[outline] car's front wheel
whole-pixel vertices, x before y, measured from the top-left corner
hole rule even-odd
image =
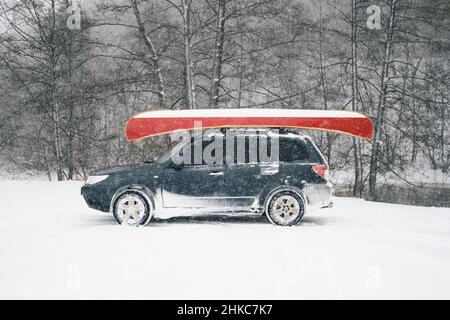
[[[291,226],[295,225],[300,222],[303,217],[305,209],[303,199],[295,193],[291,191],[280,191],[271,197],[267,206],[266,211],[266,215],[269,221],[274,224],[282,226]]]
[[[126,191],[119,196],[115,201],[113,207],[113,213],[114,217],[119,224],[123,225],[123,224],[135,226],[147,224],[151,218],[151,210],[149,205],[146,199],[139,193],[135,191]]]

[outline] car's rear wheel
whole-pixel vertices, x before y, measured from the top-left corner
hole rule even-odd
[[[267,206],[266,211],[266,215],[269,221],[275,225],[286,226],[291,226],[295,225],[300,222],[303,217],[304,213],[304,204],[303,200],[300,196],[295,193],[291,191],[280,191],[271,197]]]
[[[151,210],[149,205],[146,199],[139,193],[135,191],[126,191],[119,196],[115,201],[113,208],[113,213],[114,217],[119,224],[124,225],[129,225],[133,226],[144,225],[148,223],[151,218]]]

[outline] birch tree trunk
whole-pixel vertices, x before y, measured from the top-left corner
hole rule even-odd
[[[396,5],[398,0],[390,0],[390,6],[389,23],[382,67],[382,71],[380,79],[380,92],[377,110],[375,129],[370,162],[369,183],[369,193],[370,199],[373,201],[377,199],[376,186],[378,167],[378,158],[380,150],[380,142],[386,108],[387,84],[391,60],[394,26],[396,15]]]
[[[215,53],[212,73],[211,80],[210,99],[209,104],[210,108],[217,108],[219,101],[219,92],[221,77],[223,59],[223,55],[225,32],[225,24],[226,4],[226,0],[218,0],[217,11],[217,23],[215,45]]]
[[[242,99],[242,96],[244,88],[244,72],[243,51],[243,36],[242,31],[241,18],[238,18],[237,23],[237,29],[240,36],[239,37],[239,56],[238,73],[239,77],[238,88],[238,95],[236,101],[236,108],[240,108]]]
[[[351,42],[352,46],[351,50],[352,56],[352,111],[358,111],[359,109],[357,103],[357,97],[358,79],[357,40],[357,29],[356,6],[356,0],[352,0],[352,21]],[[363,169],[361,155],[361,148],[360,141],[353,137],[353,145],[355,165],[355,170],[353,196],[361,197],[362,192],[363,188]]]
[[[189,109],[195,109],[196,102],[195,101],[195,86],[193,69],[192,54],[192,47],[191,43],[192,39],[191,18],[191,8],[192,0],[182,0],[182,10],[184,27],[184,31],[185,57],[185,78],[186,104]]]
[[[326,86],[326,77],[324,68],[323,47],[323,37],[322,14],[322,5],[319,1],[319,53],[320,75],[320,79],[322,90],[323,101],[325,110],[328,110],[327,87]],[[326,132],[326,137],[327,143],[326,154],[328,165],[331,161],[331,152],[332,144],[330,132]]]
[[[68,169],[67,178],[69,180],[73,180],[74,173],[76,164],[75,163],[74,149],[75,145],[74,124],[74,110],[75,106],[73,100],[72,100],[74,95],[73,93],[74,85],[73,80],[74,72],[73,63],[74,57],[72,40],[67,43],[67,47],[65,48],[67,61],[67,79],[69,90],[69,104],[67,107],[69,108],[67,135],[68,142],[67,145],[67,165]],[[67,28],[67,38],[72,39],[73,37],[73,31]],[[69,7],[69,2],[66,0],[66,6]]]
[[[57,74],[56,76],[57,68],[57,63],[55,43],[56,23],[56,5],[55,0],[51,0],[51,30],[49,30],[48,43],[50,56],[49,57],[51,77],[50,99],[51,105],[52,115],[54,126],[54,139],[56,160],[57,180],[60,181],[64,180],[64,161],[62,151],[62,146],[60,128],[59,105],[57,95]]]
[[[142,39],[150,54],[149,61],[150,64],[154,70],[156,78],[157,84],[157,91],[159,102],[161,108],[166,108],[167,106],[164,82],[161,69],[159,60],[159,56],[152,41],[149,37],[142,19],[138,4],[138,0],[130,0],[131,2],[138,27],[139,32]]]
[[[62,149],[61,138],[60,130],[59,107],[56,96],[56,84],[53,77],[52,90],[52,99],[51,97],[52,105],[52,116],[54,124],[55,151],[57,164],[57,180],[60,181],[64,180],[64,170],[63,172],[64,165],[64,161],[62,153]]]

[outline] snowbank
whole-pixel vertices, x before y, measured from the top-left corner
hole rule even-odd
[[[411,167],[403,171],[394,173],[390,172],[378,175],[378,183],[381,185],[385,184],[388,185],[407,186],[411,184],[418,186],[423,186],[430,185],[450,188],[450,174],[444,173],[440,170],[434,170],[430,168],[423,167],[419,169]],[[330,170],[330,179],[334,184],[343,185],[353,185],[354,179],[354,169],[348,169],[344,170]]]

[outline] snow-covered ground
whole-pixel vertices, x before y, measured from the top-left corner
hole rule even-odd
[[[205,220],[176,219],[168,222],[157,222],[141,228],[122,227],[115,224],[111,216],[91,210],[85,204],[79,193],[81,184],[76,182],[53,183],[42,181],[0,181],[0,298],[126,298],[183,299],[250,298],[254,299],[363,298],[450,298],[450,209],[417,207],[368,202],[347,198],[337,198],[333,209],[321,210],[306,216],[300,226],[288,228],[276,227],[262,221],[253,221],[249,219]]]

